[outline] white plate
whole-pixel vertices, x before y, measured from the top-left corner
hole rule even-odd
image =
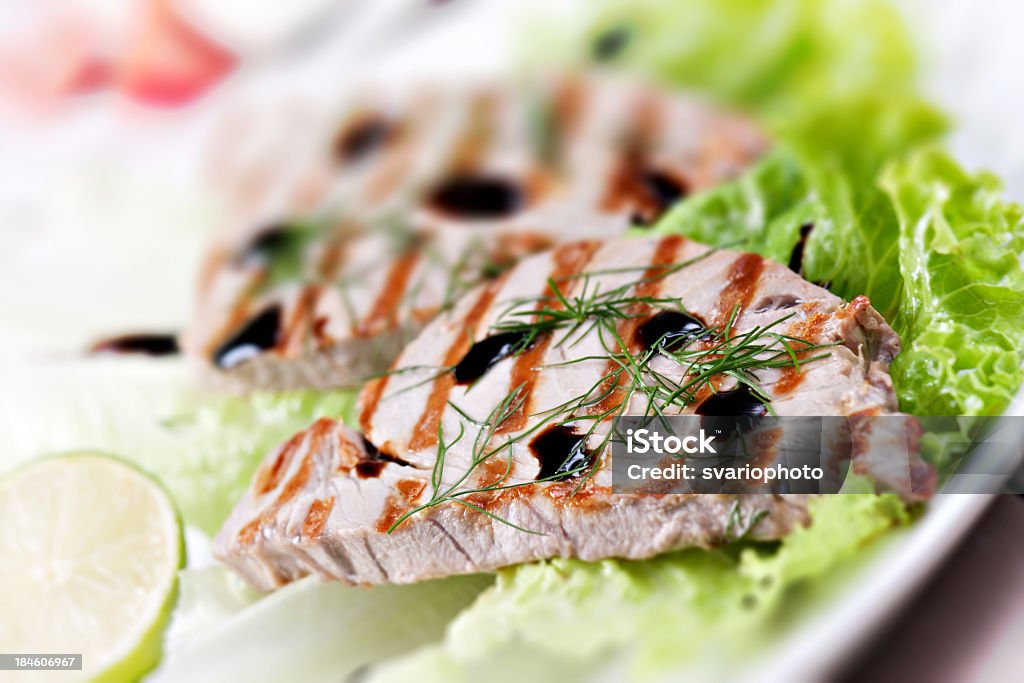
[[[817,607],[746,673],[748,679],[760,681],[818,681],[833,675],[861,649],[876,630],[910,600],[929,575],[936,571],[994,498],[990,495],[950,495],[937,498],[918,522],[906,530],[891,534],[833,599]],[[53,335],[19,338],[13,329],[6,336],[22,341],[21,348],[62,347],[53,340],[78,340],[99,328],[114,328],[119,320],[156,325],[148,316],[185,317],[183,287],[166,287],[162,299],[140,298],[122,290],[121,266],[111,263],[107,290],[100,283],[74,278],[78,300],[66,296],[72,277],[63,282],[51,273],[71,273],[65,265],[79,262],[77,249],[64,245],[65,259],[58,258],[57,240],[31,242],[3,265],[18,296],[0,297],[0,312],[9,317],[41,309],[54,319]],[[495,71],[509,45],[489,30],[502,25],[496,5],[475,4],[451,26],[413,41],[399,54],[388,54],[375,78],[409,77],[411,73],[449,72],[454,65],[474,73]],[[373,42],[350,40],[320,60],[308,60],[271,76],[277,83],[246,81],[252,73],[243,69],[224,87],[190,113],[192,127],[202,128],[232,97],[271,92],[276,99],[280,81],[294,82],[298,94],[321,95],[345,79],[368,76],[359,58]],[[56,184],[46,174],[34,173],[24,163],[12,164],[4,179],[35,178],[37,187],[47,195],[50,214],[60,207],[53,191],[77,184],[79,178],[68,170],[79,160],[69,151],[68,139],[83,143],[75,146],[103,159],[128,130],[152,136],[149,119],[123,121],[98,111],[81,125],[66,121],[62,137],[55,134],[56,126],[45,131],[53,141],[53,157],[44,157],[37,146],[18,157],[39,157],[39,165],[49,170],[54,159],[60,159],[64,184]],[[173,258],[150,258],[145,265],[155,281],[174,283],[193,279],[181,276],[182,266],[203,239],[195,216],[152,210],[152,203],[139,201],[149,232],[138,231],[134,213],[127,212],[114,222],[109,204],[99,222],[109,231],[108,242],[123,249],[131,235],[159,246],[154,215],[178,226],[193,225],[186,250],[181,235],[162,241],[175,249]],[[1000,131],[1001,137],[1014,129],[1016,107],[1002,106],[974,97],[961,97],[963,83],[982,84],[968,74],[956,82],[948,79],[935,95],[960,115],[965,131]],[[168,158],[183,158],[181,177],[189,176],[200,155],[193,138],[182,139],[168,134],[163,149],[123,143],[121,149],[134,150],[140,177],[127,194],[143,195],[136,187],[163,186],[168,182]],[[1015,176],[1018,167],[983,153],[988,149],[974,138],[957,138],[957,152],[972,151],[971,162],[997,166],[1013,187],[1024,188],[1024,171]],[[82,234],[84,212],[72,194],[70,207],[59,215],[42,217],[69,229],[68,234]],[[38,306],[25,300],[25,290],[48,302],[105,301],[100,310],[64,311],[54,305]],[[359,72],[340,75],[331,60],[344,56],[360,66]],[[983,111],[973,121],[963,102],[982,102]],[[953,13],[928,4],[927,15],[949,18]],[[182,197],[202,197],[202,192],[190,186],[179,190]],[[1020,414],[1024,399],[1021,393],[1011,414]],[[990,112],[1004,116],[999,125],[991,125]],[[124,251],[110,251],[110,260],[126,256]],[[1021,92],[1019,88],[997,88],[993,92]],[[959,48],[951,47],[959,64],[963,62]],[[98,240],[99,231],[88,230],[89,240]],[[111,228],[113,224],[127,226],[123,234]],[[473,49],[461,49],[465,35]],[[954,22],[958,33],[966,35],[960,22]],[[53,297],[42,297],[48,283]],[[998,63],[1012,65],[1020,61],[1002,59]],[[5,225],[21,225],[24,221],[8,220]],[[915,28],[927,29],[923,22],[914,21]],[[187,206],[187,201],[174,201],[175,207]],[[1011,32],[1015,22],[1002,23]],[[1024,137],[1008,135],[1006,139],[1020,140]],[[33,235],[52,234],[38,229]],[[41,324],[30,329],[51,329]]]
[[[920,520],[906,530],[889,535],[864,567],[843,586],[836,598],[819,606],[764,657],[756,662],[740,679],[763,683],[829,680],[865,646],[873,633],[907,604],[928,577],[935,572],[972,527],[995,496],[991,494],[951,494],[936,497]]]

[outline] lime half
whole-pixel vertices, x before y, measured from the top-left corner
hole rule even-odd
[[[136,468],[111,457],[87,452],[39,460],[4,477],[0,486],[0,653],[83,654],[83,672],[61,671],[61,680],[135,680],[159,661],[162,631],[175,601],[178,570],[185,560],[181,527],[173,503],[159,484]]]

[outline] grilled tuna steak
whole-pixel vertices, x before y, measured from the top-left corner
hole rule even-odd
[[[528,255],[572,239],[617,237],[632,224],[648,225],[685,195],[734,177],[766,149],[766,140],[748,122],[716,111],[692,99],[613,80],[566,78],[521,91],[479,88],[464,92],[432,92],[355,106],[325,152],[333,165],[333,178],[327,183],[323,164],[310,182],[322,210],[311,219],[257,226],[220,244],[209,258],[201,286],[199,311],[185,342],[186,350],[202,361],[215,383],[233,390],[352,386],[384,370],[415,331],[466,289]],[[293,192],[309,207],[311,190]]]
[[[762,362],[749,375],[779,416],[891,414],[898,409],[887,367],[900,348],[896,334],[862,296],[849,303],[754,254],[711,249],[676,235],[657,239],[578,242],[526,259],[499,279],[474,289],[432,322],[398,357],[391,373],[367,385],[360,398],[360,433],[327,419],[321,420],[269,455],[215,541],[215,554],[263,590],[312,572],[352,583],[410,582],[452,574],[481,571],[553,556],[643,558],[686,546],[706,546],[729,540],[735,519],[759,519],[750,531],[753,538],[777,538],[805,519],[806,497],[768,495],[612,495],[607,435],[614,414],[650,414],[652,400],[663,413],[757,414],[765,405],[714,371],[691,383],[703,369],[684,352],[749,338],[769,328],[806,342],[792,347],[808,361],[798,367]],[[914,454],[886,476],[910,498],[926,494],[930,472]],[[768,357],[778,337],[764,336],[758,358]],[[660,383],[672,392],[651,391]]]

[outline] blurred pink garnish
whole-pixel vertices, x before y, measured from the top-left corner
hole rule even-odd
[[[115,78],[117,88],[139,102],[157,106],[177,106],[187,103],[205,92],[233,69],[237,62],[234,54],[217,44],[180,18],[174,11],[168,0],[147,0],[141,14],[139,25],[130,32],[127,44],[119,59]]]

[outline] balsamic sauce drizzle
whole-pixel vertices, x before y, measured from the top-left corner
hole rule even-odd
[[[594,455],[586,449],[586,436],[578,434],[568,425],[560,424],[548,428],[532,439],[529,446],[541,466],[537,479],[563,478],[591,463]]]
[[[508,332],[487,337],[473,344],[460,361],[452,370],[454,378],[457,384],[470,384],[484,375],[490,368],[501,360],[523,349],[523,345],[527,338],[528,332]]]
[[[735,389],[714,394],[705,399],[695,410],[696,414],[704,416],[752,417],[768,415],[767,407],[761,399],[754,395],[749,386],[742,385]]]
[[[176,335],[168,334],[135,333],[115,336],[100,340],[90,347],[89,353],[138,354],[152,356],[165,356],[178,354],[180,350]]]
[[[213,353],[213,361],[220,368],[225,370],[230,369],[261,354],[266,351],[275,348],[279,341],[280,335],[281,309],[274,304],[249,320]]]
[[[652,316],[640,325],[636,332],[637,340],[647,349],[657,346],[666,351],[672,351],[683,347],[708,332],[707,326],[698,319],[688,314],[678,311],[661,311]]]
[[[814,227],[813,223],[808,223],[800,226],[800,237],[797,243],[794,245],[788,265],[790,270],[802,275],[803,257],[807,241]]]
[[[503,218],[514,214],[524,207],[526,201],[525,194],[516,182],[498,177],[482,177],[460,176],[448,180],[431,192],[427,201],[428,205],[441,213],[457,218],[472,220]]]

